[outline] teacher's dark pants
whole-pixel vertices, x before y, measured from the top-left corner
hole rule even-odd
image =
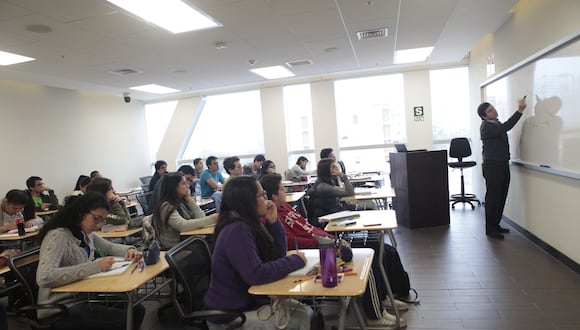
[[[482,164],[483,174],[486,181],[485,209],[486,227],[486,232],[497,231],[502,217],[510,183],[510,176],[509,161],[487,161]]]

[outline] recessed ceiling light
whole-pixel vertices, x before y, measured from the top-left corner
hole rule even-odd
[[[271,67],[266,67],[251,69],[250,71],[267,79],[277,79],[281,78],[292,77],[296,75],[286,68],[282,66],[269,66]]]
[[[423,48],[417,48],[413,49],[399,50],[395,52],[394,64],[400,64],[425,61],[431,53],[434,47],[425,47]]]
[[[165,29],[173,33],[179,33],[210,28],[221,26],[222,25],[206,14],[191,7],[187,4],[179,0],[106,0],[140,17]]]
[[[35,60],[36,59],[24,56],[6,52],[0,51],[0,65],[4,66],[31,61]]]
[[[181,91],[175,89],[155,84],[147,84],[149,85],[144,85],[140,86],[130,87],[130,89],[156,94],[166,94],[178,92]]]

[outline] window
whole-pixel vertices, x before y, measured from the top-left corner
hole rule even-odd
[[[386,144],[406,140],[406,133],[404,108],[403,74],[388,75],[335,81],[335,93],[337,117],[337,126],[339,137],[339,148],[369,145]]]
[[[178,101],[171,101],[162,103],[146,104],[145,107],[145,113],[148,136],[150,160],[153,164],[157,159],[157,153],[170,121],[177,105]]]
[[[379,170],[388,171],[387,161],[388,153],[392,151],[392,142],[406,141],[406,131],[404,107],[404,83],[402,74],[387,75],[334,81],[337,118],[337,127],[339,138],[340,158],[345,164],[348,171],[375,171]]]
[[[468,67],[459,67],[457,68],[430,70],[430,84],[432,113],[433,139],[436,141],[448,141],[455,137],[470,137],[470,123],[471,111],[476,111],[470,109]]]
[[[197,157],[204,158],[211,155],[221,158],[234,155],[241,157],[264,153],[264,140],[262,124],[262,115],[260,94],[259,90],[243,92],[208,96],[203,109],[183,154],[182,159],[193,159]]]
[[[305,156],[313,163],[314,157],[310,158],[311,152],[314,147],[312,116],[311,93],[310,84],[302,84],[283,87],[284,109],[285,113],[288,150],[289,154],[289,168],[295,164],[295,160],[301,155]]]

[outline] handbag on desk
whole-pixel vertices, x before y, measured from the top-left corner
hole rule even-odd
[[[143,254],[143,258],[146,265],[152,265],[157,263],[159,259],[160,255],[160,248],[158,242],[154,240],[148,245],[150,246],[146,246],[142,252]]]

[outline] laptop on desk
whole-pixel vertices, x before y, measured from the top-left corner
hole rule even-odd
[[[405,144],[394,144],[395,148],[396,148],[397,152],[423,152],[428,150],[426,149],[420,149],[412,150],[408,150]]]

